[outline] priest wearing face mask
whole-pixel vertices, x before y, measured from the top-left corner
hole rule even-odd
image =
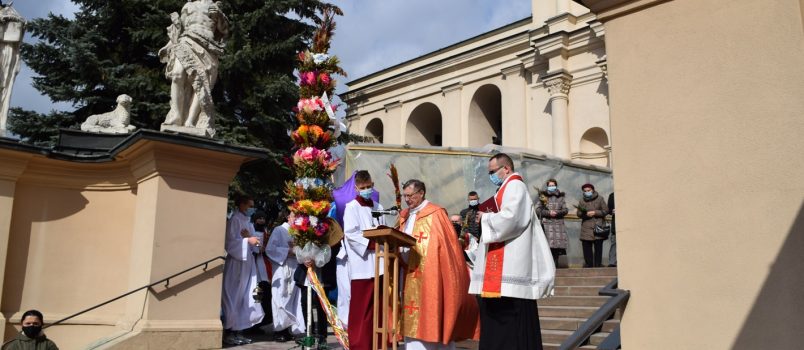
[[[22,332],[17,335],[18,336],[6,345],[3,349],[10,350],[59,350],[55,343],[46,337],[42,330],[43,322],[44,322],[42,313],[36,310],[28,310],[23,315],[21,320],[22,328]]]
[[[470,293],[481,295],[480,307],[481,329],[479,350],[506,349],[543,349],[536,300],[552,294],[555,272],[555,268],[545,236],[534,210],[527,186],[521,176],[515,172],[512,159],[503,153],[492,156],[488,164],[489,176],[492,183],[500,188],[494,196],[493,211],[477,213],[481,227],[481,235],[471,276]]]
[[[476,299],[467,293],[469,281],[468,269],[456,234],[444,208],[438,206],[426,200],[426,188],[424,183],[418,180],[409,180],[403,186],[403,196],[408,207],[401,212],[399,229],[416,239],[416,243],[408,253],[401,309],[402,329],[406,350],[428,350],[455,349],[455,341],[473,338],[478,334],[478,309]]]

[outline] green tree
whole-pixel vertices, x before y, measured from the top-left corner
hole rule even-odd
[[[158,129],[169,108],[169,81],[164,74],[164,66],[157,56],[158,50],[167,43],[166,27],[170,24],[169,13],[180,11],[186,0],[73,0],[80,8],[74,19],[53,15],[29,21],[27,29],[38,42],[22,45],[21,52],[24,61],[38,76],[34,78],[34,87],[55,101],[72,103],[74,111],[42,114],[17,108],[10,110],[9,129],[22,137],[24,141],[37,144],[52,144],[60,127],[75,127],[89,115],[106,112],[114,108],[116,96],[124,93],[133,97],[132,124],[140,128]],[[333,5],[317,0],[226,0],[220,6],[231,22],[230,35],[225,53],[221,60],[218,82],[213,91],[217,113],[216,118],[217,137],[231,143],[268,149],[268,160],[245,165],[233,183],[232,189],[242,191],[263,199],[279,198],[283,183],[290,175],[283,165],[282,159],[292,145],[286,133],[295,123],[291,109],[299,99],[294,73],[296,53],[308,46],[322,10],[331,9],[340,15],[340,10]]]

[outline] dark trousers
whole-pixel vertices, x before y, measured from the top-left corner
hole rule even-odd
[[[510,350],[543,350],[537,304],[536,300],[502,297],[500,298],[482,298],[480,305],[481,330],[478,350],[497,350],[501,349]]]
[[[327,328],[328,322],[325,314],[321,306],[317,293],[313,291],[311,292],[312,300],[313,325],[311,331],[311,335],[319,339],[326,339],[327,335]],[[307,287],[303,287],[301,290],[302,296],[301,301],[305,319],[305,326],[307,323]]]
[[[602,267],[602,248],[604,240],[601,239],[597,239],[593,241],[581,240],[582,244],[585,263],[585,267]]]

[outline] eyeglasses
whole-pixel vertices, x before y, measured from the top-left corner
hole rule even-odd
[[[416,194],[420,193],[422,191],[418,191],[414,192],[410,194],[403,194],[402,196],[405,198],[410,198]]]
[[[505,167],[503,166],[498,167],[496,170],[490,171],[487,173],[490,175],[491,175],[497,172],[501,169]]]

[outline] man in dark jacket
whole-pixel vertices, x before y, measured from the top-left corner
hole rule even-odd
[[[480,226],[476,220],[476,216],[478,211],[479,203],[479,198],[477,192],[473,191],[468,193],[468,207],[460,211],[460,215],[462,224],[463,231],[467,232],[476,238],[480,238]],[[461,232],[458,232],[460,237]]]
[[[48,339],[42,331],[43,319],[42,313],[36,310],[28,310],[23,315],[21,320],[22,328],[22,333],[18,334],[16,338],[9,343],[4,349],[9,350],[59,350],[54,342]]]

